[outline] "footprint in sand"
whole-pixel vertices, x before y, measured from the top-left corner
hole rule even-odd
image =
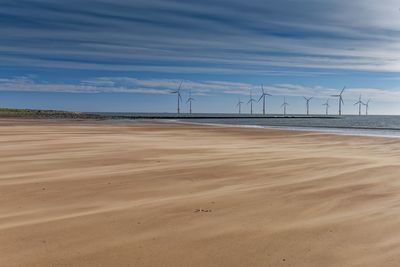
[[[210,209],[195,209],[194,212],[212,212],[212,210]]]

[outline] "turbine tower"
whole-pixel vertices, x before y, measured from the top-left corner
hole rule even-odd
[[[196,100],[193,98],[192,99],[191,92],[190,90],[189,98],[187,99],[187,103],[189,103],[189,114],[192,114],[192,101]]]
[[[342,95],[344,91],[347,88],[345,87],[341,90],[340,94],[336,95],[330,95],[333,97],[338,97],[339,99],[339,116],[342,115],[342,103],[344,106],[344,103]]]
[[[329,113],[329,107],[330,107],[329,103],[329,99],[327,99],[327,101],[323,104],[322,105],[326,107],[326,115],[330,114]]]
[[[361,95],[360,93],[359,100],[353,104],[355,105],[359,105],[359,116],[361,116],[361,108],[363,104],[364,106],[364,104],[361,100]]]
[[[180,101],[182,101],[181,92],[181,88],[183,81],[181,81],[177,90],[171,91],[172,94],[177,94],[177,114],[180,114]]]
[[[284,101],[282,105],[280,106],[283,107],[283,113],[285,117],[286,115],[287,106],[289,105],[286,101],[286,97],[284,97]]]
[[[246,103],[249,104],[250,102],[251,112],[251,116],[253,113],[253,102],[257,101],[254,99],[253,99],[252,95],[252,91],[250,88],[250,98],[248,102]]]
[[[370,99],[367,99],[369,100],[365,103],[362,104],[364,105],[366,109],[365,110],[365,115],[367,116],[368,115],[369,105]]]
[[[309,115],[309,103],[310,101],[313,97],[308,98],[304,97],[303,97],[306,101],[306,102],[307,115]]]
[[[241,106],[244,102],[243,103],[240,99],[240,97],[236,106],[238,107],[238,113],[240,116],[241,112]]]
[[[259,102],[262,98],[263,100],[263,115],[267,114],[266,113],[266,96],[272,96],[271,94],[267,93],[266,94],[263,88],[263,85],[261,85],[262,91],[262,93],[260,97],[257,102]]]

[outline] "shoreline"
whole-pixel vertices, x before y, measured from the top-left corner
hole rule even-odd
[[[400,138],[400,129],[392,128],[360,128],[338,127],[318,126],[320,127],[312,126],[272,126],[248,125],[244,125],[209,123],[203,123],[191,122],[175,120],[172,120],[167,122],[175,123],[179,124],[211,126],[220,127],[244,128],[280,130],[285,131],[308,132],[318,133],[323,134],[327,134],[347,136],[374,137],[379,138],[387,138],[396,139]],[[382,134],[364,133],[358,133],[355,131],[393,131],[399,135]]]
[[[257,114],[251,115],[241,114],[243,115],[231,114],[214,114],[200,113],[190,114],[184,113],[180,114],[170,113],[157,113],[125,112],[79,112],[56,110],[17,109],[4,108],[0,108],[0,118],[37,118],[39,119],[44,118],[55,119],[59,118],[106,119],[127,119],[134,120],[147,119],[151,120],[164,119],[178,119],[182,120],[201,119],[273,119],[337,119],[341,117],[334,115],[303,115],[299,114],[287,115],[286,116],[277,114],[265,115]]]
[[[300,120],[305,119],[326,119],[330,120],[339,118],[332,116],[328,117],[324,116],[302,116],[300,115],[283,117],[277,116],[261,116],[256,115],[251,117],[246,116],[238,117],[234,115],[226,117],[230,122],[217,122],[220,118],[225,118],[224,116],[220,117],[216,116],[210,116],[209,122],[200,122],[195,120],[202,119],[203,114],[188,117],[184,115],[177,117],[173,114],[165,115],[148,115],[138,114],[134,116],[128,116],[121,113],[109,114],[73,112],[69,112],[49,110],[24,110],[0,109],[0,119],[20,119],[43,120],[88,121],[105,121],[109,123],[117,123],[124,122],[129,123],[152,122],[188,124],[209,125],[227,127],[257,128],[266,129],[277,129],[291,131],[296,131],[315,132],[329,134],[352,136],[363,136],[387,138],[400,138],[400,129],[391,127],[383,127],[341,126],[334,123],[331,125],[321,125],[321,122],[316,122],[316,125],[297,125],[294,123],[295,126],[290,125],[281,125],[270,123],[273,125],[261,125],[267,123],[260,121],[255,123],[259,124],[251,124],[251,119],[257,120],[292,119]],[[235,125],[236,118],[240,121]],[[242,119],[248,120],[248,124]],[[213,122],[214,118],[216,122]]]
[[[34,122],[41,123],[39,122],[60,123],[74,123],[103,124],[117,125],[156,124],[161,124],[166,125],[170,124],[183,125],[191,125],[233,128],[235,128],[269,130],[276,130],[309,133],[314,133],[326,135],[333,135],[355,137],[386,138],[391,139],[400,139],[400,129],[368,128],[329,127],[321,126],[323,127],[307,126],[269,126],[236,124],[211,123],[195,122],[191,122],[183,120],[171,119],[135,119],[115,117],[54,117],[0,117],[0,121],[17,121]],[[372,133],[379,130],[382,133]],[[383,134],[386,131],[390,133]]]

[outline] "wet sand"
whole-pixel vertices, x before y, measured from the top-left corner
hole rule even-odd
[[[342,136],[306,132],[150,123],[126,124],[8,120],[2,119],[0,123],[0,266],[230,266],[400,266],[400,139]]]

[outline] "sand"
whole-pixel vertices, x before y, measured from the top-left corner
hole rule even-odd
[[[0,266],[242,266],[400,266],[400,139],[343,136],[306,132],[185,125],[142,123],[131,124],[111,123],[25,121],[2,119],[0,123]]]

